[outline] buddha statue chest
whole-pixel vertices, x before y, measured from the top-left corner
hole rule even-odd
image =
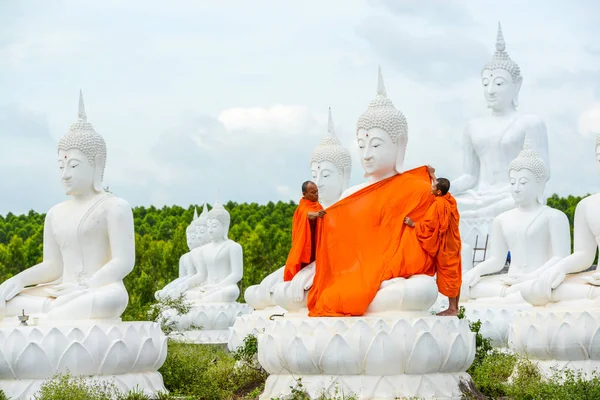
[[[203,263],[206,267],[207,277],[205,283],[210,284],[218,283],[223,279],[228,276],[231,271],[230,246],[230,240],[219,243],[210,243],[203,247],[201,256],[203,260]]]
[[[112,195],[103,195],[90,203],[78,208],[70,203],[65,202],[60,204],[52,210],[52,230],[53,236],[60,249],[63,262],[63,282],[75,282],[89,277],[109,261],[111,257],[108,229],[107,213]]]

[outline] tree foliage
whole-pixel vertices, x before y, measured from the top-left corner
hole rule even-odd
[[[179,259],[181,255],[188,251],[185,234],[185,230],[193,218],[195,204],[185,208],[174,206],[159,208],[153,207],[137,207],[133,209],[135,228],[136,252],[136,267],[125,279],[130,298],[129,306],[123,319],[146,320],[149,307],[154,301],[154,292],[177,277]],[[270,202],[265,205],[229,202],[225,206],[231,215],[231,226],[229,237],[242,245],[244,254],[244,277],[240,285],[242,296],[246,287],[258,283],[270,273],[284,265],[291,243],[291,223],[296,204],[292,202]],[[5,216],[0,216],[0,283],[26,268],[41,262],[43,246],[43,226],[45,215],[31,211],[27,214],[17,215],[9,213]],[[577,204],[583,197],[553,195],[548,200],[548,205],[566,213],[570,221],[572,233],[574,211]]]

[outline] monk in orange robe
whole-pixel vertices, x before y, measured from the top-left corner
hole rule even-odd
[[[431,183],[426,167],[421,167],[374,183],[339,201],[328,208],[326,217],[322,220],[317,248],[315,277],[308,298],[309,316],[362,316],[378,291],[382,282],[397,277],[407,278],[416,274],[435,275],[433,257],[423,250],[415,235],[405,234],[409,228],[402,222],[407,215],[416,220],[423,219],[434,198],[430,195]]]
[[[316,245],[318,238],[320,223],[321,219],[326,213],[321,205],[318,201],[318,189],[315,183],[307,181],[302,184],[302,191],[303,195],[295,212],[293,217],[292,228],[292,247],[288,255],[284,271],[284,281],[291,281],[300,270],[314,261],[316,256]]]
[[[435,259],[437,278],[438,291],[449,298],[449,309],[436,314],[440,316],[456,316],[458,312],[458,303],[462,278],[461,249],[461,240],[459,230],[459,215],[456,201],[449,192],[450,184],[449,180],[445,178],[436,179],[433,167],[428,168],[433,181],[431,192],[434,196],[434,202],[427,211],[424,219],[416,223],[409,217],[405,218],[405,222],[408,226],[415,227],[414,231],[423,249]]]

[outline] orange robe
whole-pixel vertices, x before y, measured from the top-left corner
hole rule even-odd
[[[378,291],[382,282],[395,277],[409,277],[416,274],[427,274],[431,276],[435,273],[433,258],[423,250],[414,234],[405,234],[408,228],[403,222],[406,215],[415,220],[421,220],[434,200],[430,193],[431,183],[426,167],[421,167],[370,185],[330,206],[322,221],[316,256],[316,274],[308,298],[309,316],[362,316]]]
[[[294,214],[292,225],[292,246],[287,259],[284,272],[284,281],[290,281],[303,266],[311,262],[312,245],[312,241],[310,223],[308,217],[308,213],[324,210],[320,203],[307,200],[303,198],[299,202],[299,204]],[[315,227],[315,244],[319,242],[319,230],[321,219],[317,217]]]
[[[437,283],[439,292],[450,298],[454,298],[458,296],[462,281],[461,246],[461,240],[459,230],[459,215],[456,202],[452,194],[448,193],[443,196],[434,196],[435,200],[428,210],[423,220],[415,223],[415,233],[424,250],[434,257],[437,271]]]

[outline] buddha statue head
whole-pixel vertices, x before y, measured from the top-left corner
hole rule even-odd
[[[58,162],[63,182],[67,195],[80,195],[93,192],[103,192],[102,183],[106,160],[106,145],[104,140],[87,120],[82,94],[80,90],[78,121],[72,125],[66,135],[61,138],[58,145]]]
[[[548,169],[543,160],[537,152],[533,150],[528,137],[526,136],[523,149],[515,159],[509,164],[509,180],[513,197],[517,206],[530,206],[536,203],[544,204],[543,193],[544,189],[549,177]]]
[[[381,70],[379,67],[377,95],[370,103],[366,111],[362,113],[357,123],[357,140],[361,162],[366,176],[375,181],[383,179],[404,171],[404,161],[408,135],[407,121],[402,112],[396,109],[393,104],[387,97]]]
[[[208,218],[208,212],[207,205],[204,205],[199,217],[193,221],[196,223],[194,224],[196,231],[196,239],[199,247],[200,246],[210,242],[210,238],[208,234],[207,224]]]
[[[228,238],[228,234],[230,223],[230,215],[228,211],[217,201],[207,215],[207,226],[208,234],[212,241],[217,241]]]
[[[195,207],[194,209],[194,213],[193,218],[191,222],[186,229],[186,234],[187,244],[190,251],[198,246],[197,241],[197,234],[196,225],[198,217],[197,209]]]
[[[333,204],[340,198],[343,191],[347,189],[349,184],[351,169],[351,156],[347,149],[343,147],[340,141],[335,134],[331,111],[329,108],[328,133],[323,138],[317,148],[313,151],[311,158],[311,167],[312,179],[318,187],[320,202],[327,206]]]
[[[496,45],[496,50],[491,60],[482,69],[481,76],[484,94],[488,107],[494,111],[500,111],[510,109],[515,109],[518,105],[518,96],[522,82],[522,78],[519,66],[510,57],[506,51],[506,45],[503,36],[501,25],[498,22],[498,29]]]
[[[599,170],[600,168],[600,135],[599,133],[596,137],[595,149],[595,153],[596,163]]]

